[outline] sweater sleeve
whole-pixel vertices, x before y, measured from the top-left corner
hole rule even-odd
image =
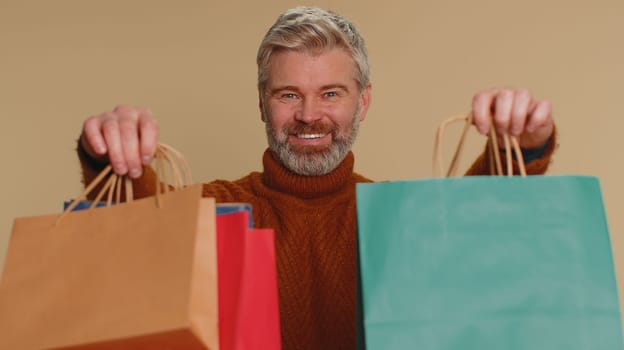
[[[546,172],[551,161],[552,155],[558,146],[558,143],[556,130],[554,130],[552,135],[548,142],[548,144],[543,151],[541,157],[533,160],[526,164],[526,170],[528,175],[540,175]],[[493,165],[493,159],[490,158],[490,145],[488,141],[485,147],[484,152],[478,157],[465,174],[466,176],[485,175],[491,175],[491,169]],[[517,160],[512,160],[513,164],[514,174],[520,174]],[[506,157],[502,157],[502,163],[503,169],[506,169]]]
[[[85,186],[91,183],[106,166],[107,164],[98,161],[90,157],[82,147],[80,141],[78,141],[77,152],[82,171],[82,181]],[[147,197],[155,194],[156,186],[156,172],[150,167],[144,167],[143,175],[139,178],[132,181],[133,185],[133,196],[137,199]],[[98,186],[89,194],[88,199],[94,199],[102,186]],[[125,194],[122,188],[122,198],[125,198]]]

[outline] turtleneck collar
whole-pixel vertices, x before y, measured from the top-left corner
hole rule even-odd
[[[331,172],[325,175],[319,176],[305,176],[296,174],[285,168],[269,149],[264,152],[263,159],[263,163],[264,171],[262,175],[262,181],[266,186],[278,191],[294,195],[303,198],[318,198],[333,193],[342,189],[352,177],[354,166],[354,157],[351,151],[346,155],[344,160]]]

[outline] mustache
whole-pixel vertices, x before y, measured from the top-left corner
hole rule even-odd
[[[318,121],[318,122],[311,123],[295,122],[289,125],[284,128],[284,132],[290,135],[295,134],[327,134],[331,133],[334,134],[338,128],[335,124],[331,123]]]

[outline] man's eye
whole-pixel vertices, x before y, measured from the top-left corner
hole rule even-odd
[[[296,94],[292,93],[285,93],[281,95],[281,98],[286,99],[295,99],[299,97]]]
[[[324,95],[326,97],[337,97],[338,95],[339,94],[335,91],[327,91],[329,92],[325,92]]]

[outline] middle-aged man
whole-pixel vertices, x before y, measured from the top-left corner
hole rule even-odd
[[[353,23],[338,14],[320,9],[299,7],[283,12],[260,43],[257,57],[260,116],[265,125],[269,147],[263,152],[263,172],[253,172],[235,181],[218,180],[203,185],[203,194],[220,202],[246,202],[252,204],[255,226],[275,229],[282,340],[284,349],[354,349],[356,328],[356,232],[355,183],[372,181],[354,171],[354,156],[351,150],[361,121],[365,119],[371,100],[370,70],[364,42]],[[86,184],[109,162],[117,174],[126,174],[135,179],[135,195],[139,197],[154,194],[154,172],[148,167],[158,141],[158,126],[147,108],[120,106],[113,110],[89,118],[84,124],[78,148]],[[536,100],[525,89],[490,89],[475,94],[471,103],[475,127],[484,135],[492,126],[500,132],[518,136],[528,162],[527,169],[530,174],[545,173],[556,143],[550,103]],[[485,151],[471,166],[468,175],[488,174],[490,161]]]

